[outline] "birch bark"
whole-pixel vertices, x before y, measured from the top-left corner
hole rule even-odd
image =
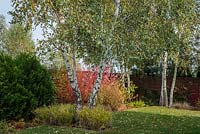
[[[174,75],[173,74],[173,79],[170,92],[170,100],[169,107],[172,107],[173,103],[173,95],[176,81],[177,71],[178,66],[179,65],[175,64]]]
[[[82,107],[82,99],[80,89],[79,90],[76,74],[76,66],[73,65],[74,67],[73,66],[74,70],[72,70],[70,65],[69,58],[67,55],[66,51],[63,51],[62,55],[63,54],[64,63],[67,71],[67,76],[70,82],[70,84],[72,88],[73,93],[75,97],[76,105],[76,109],[81,109]],[[73,51],[73,64],[75,63],[75,55]]]
[[[96,81],[93,88],[89,98],[89,107],[91,108],[96,105],[96,101],[98,93],[100,88],[103,72],[105,68],[106,64],[111,56],[111,53],[112,45],[106,50],[105,55],[101,60],[99,67],[99,69],[97,75]],[[120,0],[115,0],[115,15],[114,13],[115,19],[113,23],[111,31],[108,37],[107,37],[109,41],[113,33],[115,24],[119,14],[120,2]]]
[[[167,87],[167,65],[168,53],[166,52],[164,53],[163,66],[163,75],[162,73],[163,77],[163,89],[164,101],[164,105],[167,106],[168,106],[168,102]]]

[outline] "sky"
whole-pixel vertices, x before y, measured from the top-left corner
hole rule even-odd
[[[7,24],[9,24],[10,20],[11,22],[12,17],[12,15],[11,17],[8,13],[11,9],[12,11],[11,0],[0,0],[0,14],[5,16]],[[42,38],[41,33],[42,35],[42,31],[41,28],[36,28],[36,30],[32,31],[32,36],[34,41],[35,41],[36,43],[37,39],[41,39]]]

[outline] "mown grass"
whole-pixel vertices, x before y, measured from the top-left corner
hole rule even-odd
[[[31,128],[20,131],[20,134],[75,134],[93,133],[118,134],[196,134],[200,133],[200,112],[198,111],[181,110],[164,108],[160,107],[144,107],[146,108],[142,108],[132,109],[127,111],[121,112],[117,112],[113,113],[113,125],[112,129],[105,130],[100,132],[82,129],[78,128],[61,127],[39,126],[41,127]]]

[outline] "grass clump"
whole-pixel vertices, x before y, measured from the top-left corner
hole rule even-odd
[[[96,107],[91,109],[87,107],[84,107],[82,110],[78,111],[78,117],[80,126],[88,129],[104,129],[110,127],[111,127],[112,117],[111,113],[107,111],[105,111],[102,107],[98,106]]]
[[[44,123],[51,125],[66,125],[68,126],[73,124],[74,115],[75,113],[75,109],[73,105],[68,104],[66,105],[63,104],[59,105],[55,105],[47,107],[42,107],[35,110],[36,115],[36,119],[37,118],[43,122]]]
[[[140,100],[138,101],[133,101],[129,103],[128,102],[128,106],[132,108],[136,108],[145,107],[146,105],[144,101]]]

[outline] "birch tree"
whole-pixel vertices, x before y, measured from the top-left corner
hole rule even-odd
[[[194,33],[194,29],[195,25],[199,22],[197,13],[195,10],[195,0],[183,0],[185,1],[173,0],[168,1],[162,0],[157,0],[149,1],[147,0],[145,6],[140,6],[143,10],[143,17],[145,20],[138,30],[136,36],[137,43],[139,47],[140,52],[140,57],[155,59],[158,63],[162,63],[162,78],[160,104],[163,105],[168,106],[168,101],[167,84],[167,66],[169,59],[173,59],[173,60],[176,65],[184,60],[179,57],[184,57],[183,54],[188,55],[180,51],[185,50],[190,50],[190,44],[189,46],[190,39]],[[172,89],[171,94],[171,99],[173,95],[172,93],[174,88],[175,82],[175,77],[171,88]],[[182,56],[178,56],[180,52]],[[174,72],[176,74],[176,68]],[[173,76],[176,77],[176,75]]]
[[[0,15],[0,52],[4,52],[5,50],[4,35],[3,37],[5,30],[6,32],[6,24],[5,17],[2,15]]]
[[[43,30],[44,40],[41,41],[43,47],[47,48],[51,50],[57,49],[62,53],[68,76],[75,98],[76,102],[76,108],[79,109],[82,107],[82,100],[81,95],[77,81],[76,70],[76,57],[79,56],[87,58],[88,50],[94,48],[98,48],[102,50],[97,56],[98,74],[93,88],[89,100],[89,106],[92,107],[96,104],[96,99],[99,89],[101,83],[102,75],[105,66],[110,60],[112,56],[113,38],[113,32],[115,28],[120,11],[120,0],[111,1],[103,0],[96,1],[92,0],[86,0],[88,1],[80,0],[75,1],[69,0],[56,0],[58,1],[48,0],[41,1],[33,0],[12,0],[14,10],[10,12],[14,16],[13,23],[18,22],[25,24],[28,27],[35,27],[40,26]],[[70,58],[73,60],[72,65],[69,64]],[[84,51],[87,50],[87,53]]]
[[[175,49],[172,50],[171,58],[173,59],[174,63],[174,73],[172,82],[171,87],[169,101],[169,107],[172,107],[173,103],[173,94],[175,86],[177,73],[177,69],[180,64],[181,67],[181,63],[186,63],[189,62],[184,60],[186,59],[182,59],[179,57],[184,57],[184,55],[188,55],[191,54],[191,44],[190,46],[191,39],[195,32],[195,30],[199,22],[198,14],[199,14],[196,10],[196,8],[198,5],[197,1],[187,1],[187,0],[183,2],[177,1],[175,1],[178,6],[179,4],[178,9],[175,5],[173,0],[168,0],[168,12],[169,22],[170,20],[174,30],[173,31],[177,36],[177,40]],[[187,5],[187,7],[184,6]]]

